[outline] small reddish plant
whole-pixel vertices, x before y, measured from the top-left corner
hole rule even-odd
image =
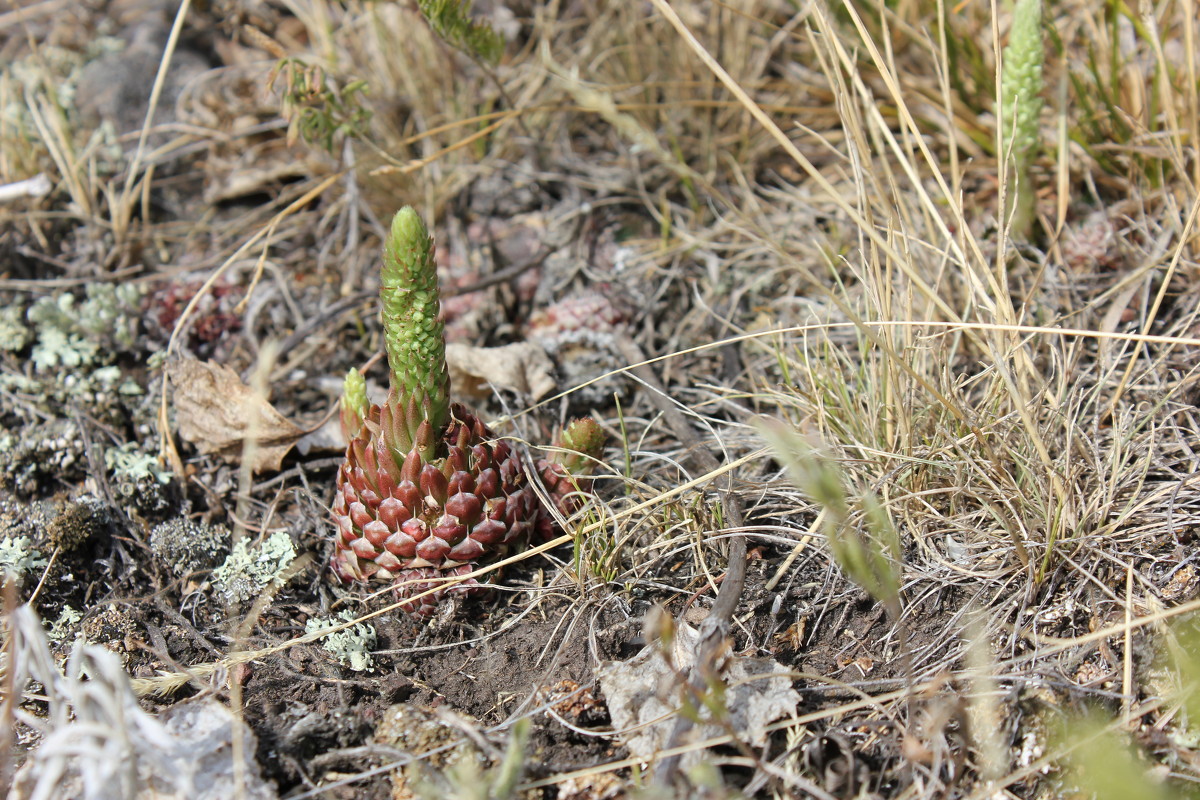
[[[403,606],[409,612],[428,615],[448,593],[473,593],[483,588],[475,577],[449,586],[446,579],[459,578],[522,547],[533,533],[550,529],[549,510],[543,506],[515,449],[495,434],[472,410],[450,401],[450,385],[432,239],[418,214],[408,206],[395,215],[384,249],[380,296],[391,387],[382,406],[368,403],[364,377],[354,368],[346,376],[341,406],[341,422],[349,444],[338,474],[333,513],[338,528],[334,569],[341,580],[391,582],[399,598],[415,598]],[[551,500],[569,513],[584,486],[584,472],[603,447],[603,434],[594,420],[576,420],[560,435],[556,452],[539,463]]]

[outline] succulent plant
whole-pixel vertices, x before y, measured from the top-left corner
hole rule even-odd
[[[526,336],[545,350],[556,363],[563,383],[573,388],[568,401],[586,407],[610,401],[614,392],[625,394],[631,384],[621,375],[612,375],[597,382],[593,381],[621,367],[622,363],[616,343],[618,331],[632,318],[626,303],[618,292],[602,286],[598,289],[570,296],[532,314],[524,331]]]
[[[475,578],[447,587],[443,578],[460,577],[521,547],[536,530],[546,530],[545,511],[515,450],[466,407],[450,402],[450,385],[432,239],[418,214],[409,206],[396,213],[384,249],[380,292],[391,387],[382,405],[368,404],[364,376],[352,368],[345,379],[340,419],[349,444],[339,471],[333,513],[338,529],[333,569],[343,581],[388,581],[402,600],[441,586],[439,591],[402,606],[409,612],[427,616],[448,593],[474,593],[483,588]],[[560,456],[543,462],[552,495],[566,498],[576,488],[568,482],[571,468],[582,465]],[[563,449],[585,444],[593,456],[602,444],[598,425],[590,421],[562,439]]]
[[[592,490],[593,479],[590,475],[594,461],[602,451],[606,437],[601,426],[593,419],[589,417],[573,420],[559,435],[549,456],[538,461],[537,468],[552,504],[565,516],[569,516],[581,507],[584,499]],[[553,531],[553,520],[550,514],[544,514],[540,517],[538,530],[540,537],[548,539]]]

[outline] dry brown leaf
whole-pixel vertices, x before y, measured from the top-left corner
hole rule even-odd
[[[493,388],[512,391],[522,396],[537,400],[554,390],[557,384],[553,376],[553,364],[542,348],[530,342],[522,342],[499,347],[477,347],[460,344],[451,344],[445,349],[453,391],[456,397],[479,401],[491,397]]]
[[[168,376],[173,387],[179,434],[185,440],[195,445],[201,453],[218,455],[233,462],[241,461],[245,438],[253,434],[256,440],[252,453],[251,469],[255,473],[280,469],[283,458],[296,442],[306,431],[278,412],[265,398],[258,395],[232,370],[222,365],[189,358],[177,358],[168,363]]]

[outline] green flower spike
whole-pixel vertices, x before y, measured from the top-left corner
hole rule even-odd
[[[1007,145],[1009,132],[1013,132],[1011,142],[1017,188],[1015,215],[1012,230],[1015,236],[1028,237],[1034,218],[1035,197],[1029,171],[1029,165],[1039,146],[1039,116],[1042,106],[1044,48],[1042,32],[1042,0],[1016,0],[1009,43],[1003,54],[1001,95],[1003,104],[1003,124],[1002,139]]]
[[[448,420],[450,383],[445,354],[444,325],[440,317],[440,303],[433,242],[425,225],[416,211],[407,205],[394,216],[384,248],[380,291],[385,344],[390,370],[392,393],[388,401],[395,426],[405,429],[401,440],[423,445],[440,436]],[[426,459],[436,456],[430,443],[430,452],[421,454]],[[420,431],[425,422],[428,430]]]
[[[1002,95],[1004,103],[1006,136],[1009,130],[1013,131],[1013,150],[1018,162],[1022,163],[1037,146],[1039,141],[1038,120],[1042,104],[1044,50],[1042,31],[1042,0],[1018,0],[1015,6],[1009,44],[1004,51],[1002,82]]]

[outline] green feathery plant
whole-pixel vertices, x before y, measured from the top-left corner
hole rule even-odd
[[[1043,103],[1041,94],[1044,87],[1042,72],[1045,57],[1042,30],[1042,0],[1016,0],[1009,43],[1003,54],[1001,97],[1003,111],[999,138],[1001,159],[1011,153],[1013,168],[1011,175],[1015,178],[1017,186],[1011,235],[1028,239],[1034,218],[1035,198],[1029,167],[1039,147],[1039,116]]]
[[[422,14],[436,33],[449,44],[491,64],[496,64],[504,52],[505,39],[487,23],[473,20],[467,13],[467,0],[418,0],[418,6]]]
[[[282,110],[284,118],[288,120],[288,139],[290,143],[298,137],[307,143],[317,145],[332,154],[344,138],[357,138],[363,134],[372,115],[370,110],[363,107],[362,96],[368,92],[367,82],[353,79],[342,88],[332,81],[324,69],[295,58],[284,57],[278,61],[268,80],[268,88],[273,88],[276,80],[283,79]]]

